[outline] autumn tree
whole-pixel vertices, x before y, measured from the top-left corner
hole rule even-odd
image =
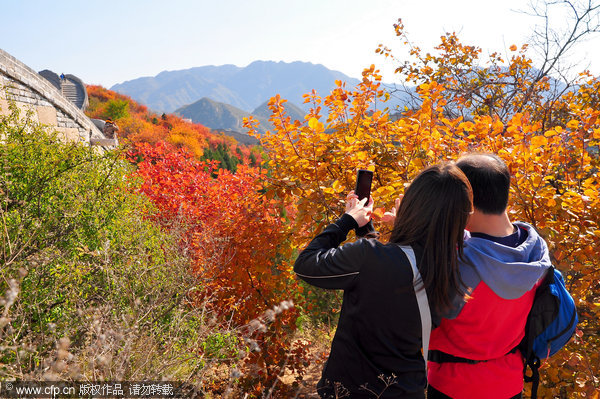
[[[551,250],[553,263],[566,275],[567,284],[576,301],[581,318],[576,338],[543,367],[541,395],[545,396],[598,395],[600,367],[600,260],[600,214],[599,177],[600,111],[597,106],[598,79],[583,72],[573,88],[552,99],[542,95],[548,84],[542,79],[535,83],[522,75],[534,65],[523,46],[502,68],[494,66],[502,60],[495,56],[487,73],[508,73],[501,79],[513,79],[512,97],[506,98],[507,86],[496,80],[496,85],[482,85],[481,81],[491,81],[491,75],[482,75],[485,80],[477,80],[477,70],[470,68],[480,51],[474,47],[462,45],[453,33],[442,37],[438,55],[427,55],[427,62],[420,62],[421,50],[414,50],[415,63],[398,69],[415,82],[421,82],[416,88],[418,99],[415,107],[392,119],[385,105],[385,93],[381,85],[381,77],[373,65],[363,72],[362,82],[353,90],[338,81],[334,90],[323,98],[314,92],[304,98],[312,106],[304,121],[293,121],[285,114],[285,100],[277,96],[269,101],[274,129],[259,137],[269,158],[266,164],[272,173],[267,182],[267,196],[283,199],[294,211],[295,246],[305,245],[308,239],[342,213],[345,194],[353,188],[356,168],[368,168],[375,171],[372,194],[378,207],[390,208],[405,186],[423,168],[438,161],[453,160],[466,151],[486,151],[495,153],[505,160],[513,177],[509,210],[511,217],[531,223],[542,233]],[[466,97],[469,86],[477,88],[479,95]],[[383,210],[379,208],[373,213],[377,222]],[[454,72],[470,69],[471,73],[458,75]],[[247,126],[251,129],[257,122],[248,119]],[[476,81],[461,81],[469,75]],[[553,117],[548,119],[546,109]]]
[[[527,112],[543,123],[543,128],[550,127],[557,123],[566,123],[564,110],[560,105],[561,96],[576,87],[578,75],[574,73],[574,65],[568,64],[567,59],[578,44],[600,30],[600,4],[590,0],[563,0],[551,2],[539,1],[530,3],[529,10],[524,12],[535,18],[536,24],[528,44],[518,47],[512,44],[506,56],[497,51],[485,56],[479,47],[462,44],[455,33],[448,33],[441,37],[441,43],[434,48],[435,52],[427,52],[412,42],[401,20],[394,24],[396,35],[408,49],[410,58],[402,61],[396,59],[391,49],[382,45],[375,51],[395,60],[398,65],[395,72],[404,78],[408,86],[398,87],[391,91],[392,96],[394,92],[415,93],[411,88],[417,85],[434,81],[444,85],[447,103],[444,107],[447,114],[454,117],[461,116],[468,119],[475,115],[489,115],[497,117],[504,123],[511,119],[514,114]],[[419,106],[419,96],[413,96],[412,106]]]

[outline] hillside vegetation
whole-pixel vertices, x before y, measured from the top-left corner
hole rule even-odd
[[[303,369],[303,356],[289,360],[290,353],[302,355],[307,345],[295,339],[297,294],[291,285],[289,247],[280,206],[264,199],[260,191],[265,172],[238,162],[235,174],[221,167],[223,162],[200,159],[185,148],[164,142],[144,143],[130,131],[124,131],[126,146],[116,151],[101,153],[83,144],[62,142],[57,133],[33,121],[12,104],[9,116],[0,116],[0,182],[3,248],[0,275],[0,376],[1,380],[70,381],[112,381],[169,380],[184,384],[185,397],[238,397],[242,391],[259,396],[265,387],[272,387],[285,370]],[[214,151],[227,152],[225,141],[218,142]],[[110,100],[95,105],[110,107]],[[293,387],[283,386],[277,391],[285,392]],[[168,116],[163,123],[177,122]]]
[[[81,144],[63,144],[55,133],[30,121],[15,108],[10,116],[0,116],[0,133],[3,139],[0,145],[3,241],[1,277],[0,376],[3,380],[67,380],[158,378],[164,375],[185,379],[203,360],[185,355],[196,350],[208,334],[199,327],[206,324],[205,317],[192,304],[191,298],[198,289],[199,278],[189,273],[189,261],[177,244],[177,236],[162,229],[146,217],[154,212],[154,206],[148,198],[137,192],[140,180],[132,175],[133,167],[117,153],[100,154]]]
[[[106,120],[110,118],[116,122],[120,129],[118,136],[121,144],[134,145],[141,143],[155,144],[161,142],[170,144],[169,148],[178,149],[184,149],[198,159],[213,160],[219,161],[221,167],[234,171],[238,164],[243,163],[255,165],[260,156],[260,151],[256,148],[241,144],[236,140],[226,134],[217,132],[201,124],[184,121],[181,117],[171,114],[157,114],[148,110],[146,106],[140,104],[128,97],[106,89],[100,86],[87,86],[90,104],[86,112],[89,117]],[[252,138],[250,142],[257,142]]]

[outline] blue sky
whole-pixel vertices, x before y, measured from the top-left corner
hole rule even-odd
[[[373,63],[383,71],[385,81],[392,82],[394,65],[373,52],[381,42],[395,49],[401,59],[404,49],[394,35],[393,24],[401,17],[413,42],[425,49],[430,49],[445,31],[456,31],[465,43],[478,45],[487,52],[495,50],[505,53],[512,43],[519,45],[526,41],[536,19],[513,11],[524,7],[525,0],[490,1],[476,0],[433,1],[395,0],[220,0],[216,1],[196,0],[74,0],[53,2],[46,0],[0,0],[2,19],[0,26],[0,47],[37,71],[45,69],[78,75],[87,83],[100,84],[106,87],[142,76],[153,76],[165,70],[177,70],[196,66],[231,64],[244,66],[256,60],[303,61],[322,64],[353,77],[359,77],[361,70]],[[589,64],[593,73],[600,72],[600,59],[594,60],[595,48],[600,48],[600,40],[594,39],[583,44],[571,59]]]

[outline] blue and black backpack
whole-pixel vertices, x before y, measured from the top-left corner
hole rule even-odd
[[[539,369],[542,359],[547,359],[568,343],[575,331],[578,320],[575,302],[567,290],[561,273],[555,267],[550,267],[544,280],[537,289],[531,310],[527,319],[525,335],[518,347],[525,359],[524,380],[532,383],[531,397],[536,399],[539,382]],[[528,366],[531,370],[531,375],[526,374]]]

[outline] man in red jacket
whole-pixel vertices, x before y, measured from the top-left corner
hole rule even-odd
[[[502,160],[494,154],[470,154],[459,159],[456,164],[466,175],[472,185],[475,209],[467,224],[470,237],[465,240],[464,258],[460,265],[462,279],[470,290],[470,299],[452,315],[442,319],[441,324],[431,333],[428,378],[429,382],[428,399],[443,398],[466,399],[479,398],[498,399],[521,398],[523,387],[523,357],[515,348],[524,336],[526,320],[534,298],[535,290],[551,264],[546,243],[529,224],[518,222],[512,223],[506,211],[510,184],[510,173]]]

